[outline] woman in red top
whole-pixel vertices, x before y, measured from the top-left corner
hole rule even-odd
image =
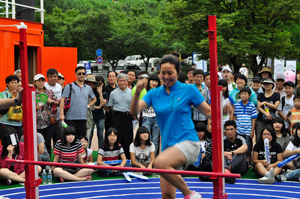
[[[57,141],[54,148],[53,152],[55,156],[53,162],[70,163],[79,163],[84,164],[84,162],[82,156],[85,153],[81,143],[77,138],[75,127],[69,126],[68,127],[64,129],[63,135],[62,139]],[[60,181],[63,183],[64,179],[74,181],[85,181],[90,180],[92,179],[91,175],[93,171],[93,169],[82,168],[56,167],[52,167],[53,173],[56,177],[60,178]]]
[[[0,179],[2,179],[6,180],[6,184],[9,185],[11,184],[11,181],[13,181],[21,183],[25,182],[25,176],[24,165],[22,164],[15,164],[6,162],[5,160],[8,159],[24,160],[24,143],[22,142],[18,142],[18,139],[17,132],[14,128],[7,126],[5,127],[4,128],[3,133],[1,137],[2,146],[0,148]],[[40,173],[42,167],[38,167]],[[11,137],[13,137],[16,139],[11,139]]]

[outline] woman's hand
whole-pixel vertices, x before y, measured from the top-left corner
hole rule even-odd
[[[264,160],[263,160],[262,164],[266,167],[269,165],[268,161]]]
[[[36,110],[41,110],[42,108],[42,106],[41,105],[37,105],[36,108]]]
[[[103,85],[102,83],[98,88],[97,86],[97,91],[98,93],[102,93]]]
[[[140,167],[141,168],[147,168],[145,166],[141,164]]]
[[[15,147],[16,146],[8,145],[7,148],[8,153],[11,154],[13,153],[13,150]]]
[[[272,115],[269,113],[267,113],[265,114],[268,120],[273,120]]]
[[[147,81],[143,81],[143,79],[146,79],[144,78],[140,80],[139,79],[136,85],[136,94],[140,94],[141,91],[146,87]]]

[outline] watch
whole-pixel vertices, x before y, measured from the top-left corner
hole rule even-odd
[[[232,150],[232,155],[233,157],[234,153]]]
[[[15,97],[14,100],[15,104],[18,105],[19,103],[17,97]]]

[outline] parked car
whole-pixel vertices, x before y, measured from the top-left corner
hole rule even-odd
[[[157,58],[150,58],[148,64],[148,68],[147,72],[150,73],[156,72],[157,70],[157,65],[159,62],[161,58],[155,57]],[[142,71],[145,71],[146,70],[146,66],[144,62],[139,65],[141,66],[139,66]]]
[[[125,64],[123,65],[135,65],[139,66],[140,64],[144,62],[144,58],[145,60],[148,59],[144,56],[138,55],[130,55],[132,56],[127,56],[125,59]]]

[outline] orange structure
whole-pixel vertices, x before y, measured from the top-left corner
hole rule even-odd
[[[66,82],[71,82],[75,80],[75,69],[77,66],[77,48],[65,47],[44,47],[44,32],[42,28],[43,23],[38,23],[34,22],[15,19],[5,18],[0,17],[0,92],[4,91],[6,86],[5,83],[5,78],[10,75],[13,75],[15,70],[20,69],[20,61],[19,38],[19,31],[16,27],[11,25],[21,24],[19,22],[23,22],[27,25],[28,63],[28,71],[29,83],[33,83],[33,77],[38,73],[42,73],[46,78],[46,73],[49,68],[54,68],[64,75]]]

